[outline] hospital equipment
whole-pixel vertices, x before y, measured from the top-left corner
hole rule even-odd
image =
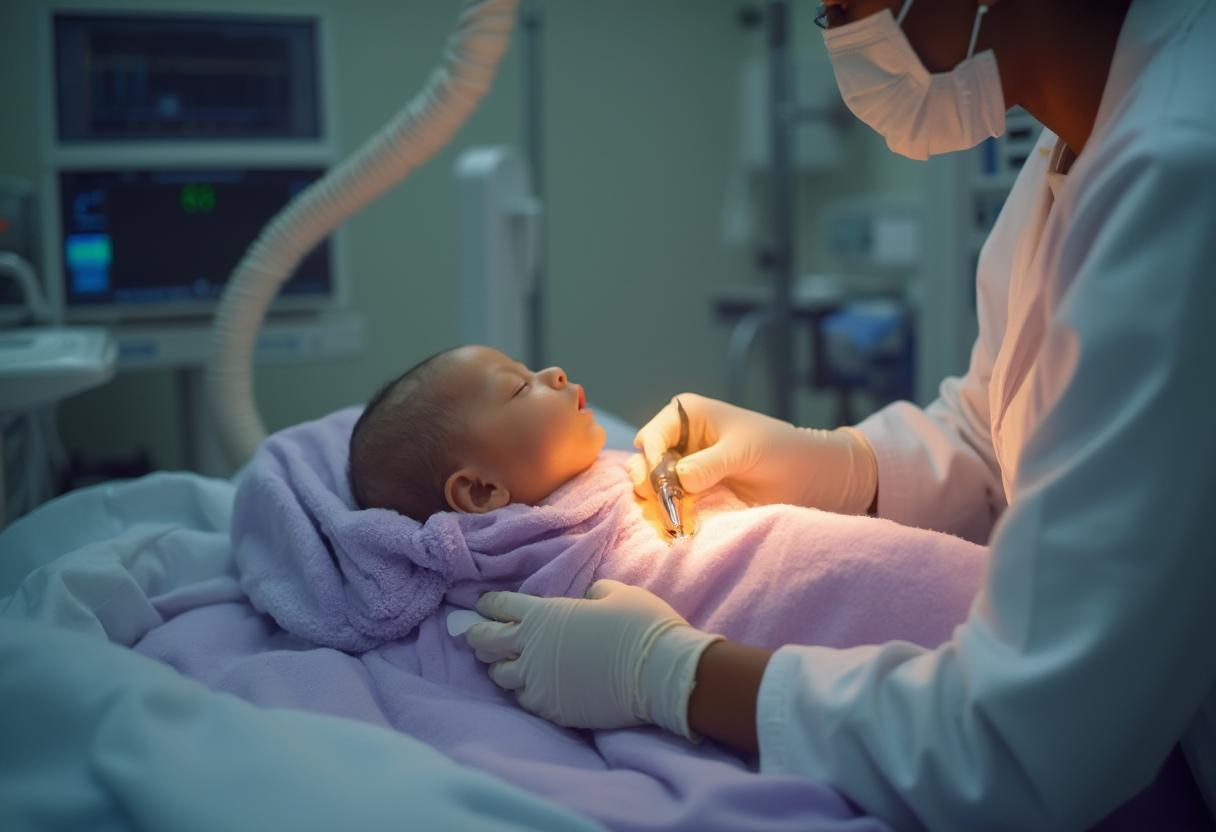
[[[52,320],[106,325],[117,346],[118,372],[166,368],[174,370],[182,466],[211,475],[230,473],[206,414],[202,369],[212,353],[210,316],[241,253],[278,209],[319,178],[339,158],[329,18],[325,13],[291,14],[128,11],[72,11],[51,8],[41,19],[42,166],[40,212],[42,271]],[[310,251],[274,303],[252,350],[258,362],[297,362],[356,353],[362,346],[362,319],[349,308],[344,237],[339,233]]]
[[[769,54],[769,93],[771,185],[772,236],[768,252],[772,285],[772,306],[768,322],[770,326],[770,360],[774,402],[773,414],[786,421],[793,419],[792,317],[790,300],[795,273],[794,218],[795,200],[791,176],[792,158],[792,133],[797,123],[788,41],[790,4],[787,0],[769,0],[767,17]]]
[[[522,49],[522,95],[524,112],[522,145],[524,159],[531,178],[531,198],[543,207],[546,194],[544,155],[544,96],[543,51],[544,13],[538,0],[523,0],[519,8],[520,41]],[[547,252],[545,244],[546,218],[543,210],[532,218],[537,240],[529,283],[531,292],[528,303],[530,325],[528,358],[527,365],[535,367],[547,366],[545,331],[545,294],[547,271]]]
[[[510,147],[485,147],[466,150],[456,162],[457,201],[459,230],[460,342],[489,345],[510,356],[527,356],[537,348],[529,334],[537,328],[532,301],[537,292],[534,282],[541,248],[540,231],[542,207],[534,192],[527,166]]]
[[[281,206],[318,178],[337,158],[326,28],[324,16],[131,12],[75,12],[52,9],[45,18],[43,206],[44,258],[51,302],[67,319],[109,322],[211,315],[229,274],[249,242]],[[305,258],[275,305],[276,312],[315,312],[344,307],[347,293],[335,245],[323,243]]]
[[[98,327],[53,327],[41,326],[0,331],[0,415],[28,410],[52,403],[109,380],[115,371],[116,345],[105,329]],[[0,268],[6,255],[0,254]]]
[[[36,276],[40,262],[34,190],[32,183],[22,178],[0,174],[0,250],[21,258],[28,266],[29,279],[10,269],[9,276],[18,282],[0,281],[0,325],[21,324],[31,320],[35,322],[49,320],[50,310],[46,307],[43,293],[37,283]],[[35,309],[32,303],[36,291],[42,309]]]
[[[771,413],[781,419],[792,420],[796,385],[793,296],[796,282],[796,171],[832,164],[840,146],[837,134],[847,114],[836,93],[821,81],[831,75],[827,67],[794,62],[790,45],[792,25],[790,0],[768,0],[764,17],[767,39],[767,74],[754,67],[746,70],[742,98],[745,115],[762,114],[767,126],[744,131],[742,145],[746,159],[767,162],[769,177],[769,237],[762,247],[761,261],[771,277],[767,305],[739,321],[732,337],[732,352],[748,354],[754,341],[762,335],[766,338],[772,396]],[[736,205],[741,201],[738,177],[723,220],[728,237],[739,238],[739,228],[746,223]],[[806,137],[826,137],[814,151],[802,143]],[[757,88],[761,79],[767,83],[764,106],[760,108]],[[817,81],[810,81],[808,74],[816,71]],[[761,150],[761,142],[767,142],[767,150]]]
[[[115,372],[116,345],[107,331],[99,327],[47,325],[52,317],[31,265],[19,255],[0,250],[0,278],[13,280],[28,313],[15,315],[16,320],[28,319],[38,325],[0,330],[0,528],[4,527],[7,518],[29,511],[57,491],[54,471],[64,454],[58,440],[52,404],[109,380]],[[16,475],[11,484],[6,471],[11,468]]]
[[[61,292],[65,317],[75,320],[130,320],[211,314],[229,273],[247,245],[274,213],[323,173],[323,167],[313,164],[269,168],[247,163],[200,167],[179,162],[167,167],[112,167],[100,164],[86,168],[61,169],[56,173],[58,213],[52,223],[57,232],[55,256],[49,258],[62,273]],[[276,311],[309,311],[333,305],[338,292],[332,245],[322,244],[308,254],[284,289]]]
[[[527,0],[519,8],[522,53],[522,153],[506,145],[470,148],[461,154],[455,165],[458,222],[459,324],[460,342],[490,345],[535,367],[545,366],[544,349],[545,214],[543,196],[544,167],[543,162],[541,35],[544,16],[537,3]]]
[[[447,143],[488,89],[504,50],[517,7],[513,0],[487,0],[465,6],[443,61],[414,100],[349,158],[329,170],[324,177],[307,188],[269,223],[243,257],[225,288],[215,322],[212,360],[207,369],[208,397],[226,455],[236,465],[248,460],[266,433],[253,397],[252,360],[257,331],[274,297],[304,256],[339,224],[409,174]]]
[[[903,303],[888,299],[850,303],[823,321],[825,362],[828,368],[828,384],[838,390],[837,424],[855,424],[858,419],[852,404],[852,391],[862,392],[867,396],[866,411],[874,411],[894,401],[913,399],[913,377],[914,341],[909,312]]]
[[[687,451],[689,432],[688,415],[677,397],[676,403],[679,419],[679,435],[676,443],[661,455],[649,475],[650,482],[660,506],[663,523],[668,534],[675,539],[684,539],[692,536],[695,530],[690,513],[684,509],[685,494],[675,465]]]
[[[742,65],[739,80],[739,136],[736,158],[729,177],[722,215],[722,236],[727,243],[762,245],[764,184],[773,173],[771,162],[771,136],[775,121],[770,116],[770,60],[764,54],[748,58]],[[792,135],[791,172],[801,183],[817,174],[830,174],[839,165],[844,149],[843,128],[852,118],[841,101],[830,71],[822,60],[801,55],[791,64],[792,83],[797,99],[798,129]]]
[[[850,420],[841,416],[846,409],[847,397],[832,366],[825,325],[830,318],[853,303],[879,299],[902,302],[907,284],[903,268],[876,268],[866,262],[861,272],[847,276],[820,274],[801,275],[793,284],[790,295],[794,356],[790,362],[795,384],[821,390],[838,390],[838,424],[847,424]],[[754,352],[772,322],[771,291],[766,286],[740,284],[721,288],[715,295],[713,305],[715,317],[733,326],[727,350],[727,400],[737,404],[746,403],[750,364]]]
[[[546,263],[544,193],[544,161],[542,36],[545,16],[537,0],[523,0],[518,11],[522,60],[522,153],[505,146],[472,148],[461,154],[456,164],[459,247],[461,342],[490,345],[535,367],[546,366],[544,338],[544,298]]]
[[[898,196],[876,197],[871,196],[835,200],[826,207],[822,233],[824,250],[841,272],[848,276],[873,274],[901,278],[901,284],[914,275],[923,258],[924,208],[919,198]]]

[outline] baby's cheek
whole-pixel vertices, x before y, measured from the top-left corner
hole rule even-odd
[[[518,432],[508,440],[512,442],[520,455],[530,460],[534,464],[550,452],[555,442],[559,441],[559,436],[555,427],[550,420],[535,420],[523,430]]]
[[[533,467],[537,470],[552,474],[560,469],[562,460],[568,454],[569,438],[562,425],[549,422],[536,425],[536,429],[530,432],[521,444],[521,450]]]
[[[583,440],[571,427],[568,421],[552,425],[545,441],[545,448],[541,455],[545,460],[545,468],[552,476],[567,476],[580,470],[586,455]]]

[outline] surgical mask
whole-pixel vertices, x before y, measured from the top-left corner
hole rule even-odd
[[[973,56],[974,48],[985,6],[978,7],[966,58],[949,73],[929,73],[911,45],[900,26],[913,0],[906,0],[896,19],[888,8],[860,20],[824,31],[824,39],[843,99],[856,116],[885,138],[891,151],[921,161],[931,156],[970,148],[989,137],[1001,136],[1005,128],[1005,106],[996,61],[991,49]]]

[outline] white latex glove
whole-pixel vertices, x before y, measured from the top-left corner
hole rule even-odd
[[[479,612],[498,621],[473,625],[465,635],[480,661],[492,663],[488,673],[501,688],[515,691],[523,708],[566,727],[607,729],[654,723],[691,740],[695,738],[687,723],[687,706],[701,654],[709,645],[723,637],[695,630],[663,600],[643,589],[610,580],[598,580],[589,588],[586,599],[546,598],[511,592],[485,593],[476,605]]]
[[[695,394],[686,393],[678,395],[638,432],[633,443],[643,452],[630,458],[627,467],[637,493],[646,499],[654,495],[647,476],[662,454],[679,440],[680,424],[675,400],[680,400],[689,418],[688,453],[677,464],[677,472],[684,489],[692,495],[723,481],[742,499],[753,504],[783,503],[814,507],[839,513],[860,514],[868,512],[878,490],[877,464],[872,450],[861,433],[850,427],[830,431],[797,427],[769,416]]]

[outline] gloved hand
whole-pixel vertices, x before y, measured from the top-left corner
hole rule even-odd
[[[517,700],[526,709],[566,727],[606,729],[653,723],[693,740],[687,721],[687,705],[702,651],[721,637],[695,630],[663,600],[643,589],[610,580],[598,580],[589,588],[586,599],[546,598],[511,592],[484,593],[476,609],[497,622],[475,624],[465,635],[480,661],[492,663],[488,673],[498,686],[517,691]]]
[[[869,510],[877,493],[877,463],[867,440],[853,428],[826,430],[799,428],[769,416],[695,394],[686,393],[678,395],[689,419],[688,453],[675,466],[684,490],[693,495],[723,480],[740,498],[752,504],[783,503],[814,507],[839,513],[862,514]],[[654,497],[648,474],[664,452],[679,440],[680,423],[674,398],[636,434],[634,443],[642,453],[629,458],[628,469],[636,491],[644,498]]]

